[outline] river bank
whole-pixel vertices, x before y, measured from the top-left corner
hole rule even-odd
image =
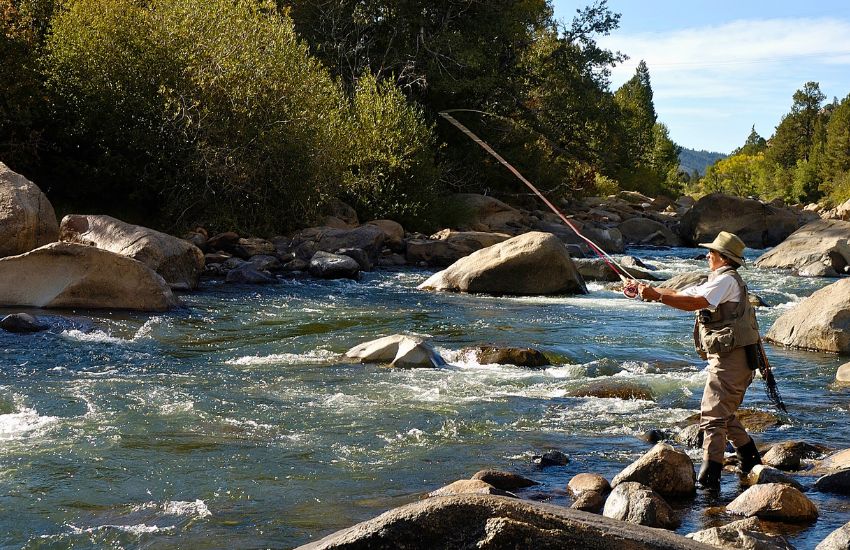
[[[704,379],[689,340],[691,316],[635,301],[593,282],[587,296],[502,298],[416,291],[433,270],[409,268],[364,273],[361,280],[282,280],[276,285],[254,286],[208,281],[199,292],[180,295],[186,307],[159,315],[107,312],[76,316],[56,312],[49,331],[30,335],[0,334],[2,370],[3,505],[16,514],[0,518],[4,546],[99,545],[115,542],[132,547],[154,544],[189,546],[214,539],[221,547],[292,547],[369,518],[485,467],[515,471],[543,484],[534,489],[547,503],[570,505],[564,486],[575,473],[592,470],[610,478],[651,446],[637,436],[650,429],[670,429],[696,410]],[[832,385],[840,356],[767,347],[791,413],[784,424],[755,435],[759,443],[798,439],[846,449],[847,390]],[[428,336],[450,363],[446,368],[406,371],[346,362],[341,354],[360,342],[401,331]],[[772,306],[757,313],[764,331],[786,309],[832,280],[794,277],[785,272],[752,268],[744,273],[752,288]],[[464,347],[485,343],[536,347],[554,361],[546,370],[479,364],[463,355]],[[809,548],[848,520],[846,498],[808,491],[822,512],[819,521],[789,534],[796,547]],[[652,389],[651,401],[569,396],[571,390],[605,379],[639,382]],[[694,249],[650,250],[629,250],[668,276],[705,267]],[[702,515],[707,503],[700,498],[685,507],[679,532],[686,533],[729,518]],[[572,458],[566,467],[539,469],[530,458],[549,448],[560,449]],[[758,380],[749,391],[744,406],[770,411]],[[726,473],[720,499],[729,502],[740,492],[736,476]]]

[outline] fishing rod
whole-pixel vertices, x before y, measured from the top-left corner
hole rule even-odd
[[[624,295],[630,298],[635,298],[638,292],[637,285],[637,279],[633,276],[614,259],[595,243],[581,233],[577,227],[526,178],[483,140],[448,113],[457,112],[472,112],[492,116],[497,116],[486,112],[472,109],[453,109],[441,111],[438,114],[448,121],[480,146],[504,166],[530,189],[583,241],[619,276],[624,285],[623,291]]]

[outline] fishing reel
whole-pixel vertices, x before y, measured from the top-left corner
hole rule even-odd
[[[628,279],[623,281],[624,284],[622,292],[628,298],[633,299],[638,296],[638,281],[634,279]]]

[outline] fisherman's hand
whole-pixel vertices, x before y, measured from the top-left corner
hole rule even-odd
[[[639,283],[638,287],[638,291],[641,298],[646,301],[656,301],[660,299],[661,294],[657,290],[650,286],[644,283]]]

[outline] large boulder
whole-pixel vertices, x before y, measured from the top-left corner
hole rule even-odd
[[[850,383],[850,363],[844,363],[838,367],[835,378],[837,383],[844,384]]]
[[[326,279],[358,279],[361,266],[356,260],[347,255],[335,254],[318,250],[309,261],[309,273],[315,277]]]
[[[833,273],[843,273],[850,262],[850,222],[837,220],[816,220],[800,228],[780,244],[757,259],[754,265],[765,268],[795,269],[804,273],[820,274],[824,276]]]
[[[667,502],[659,495],[650,488],[640,483],[634,482],[628,482],[620,484],[613,488],[604,505],[603,516],[631,523],[663,528],[674,528],[678,523],[675,514]]]
[[[611,484],[615,489],[619,484],[627,482],[638,482],[648,486],[663,496],[688,496],[694,494],[696,478],[692,461],[687,454],[676,450],[667,443],[658,443],[653,448],[614,477]]]
[[[619,224],[617,228],[623,236],[627,243],[632,244],[649,244],[661,246],[681,246],[681,241],[667,226],[660,222],[647,218],[636,217],[626,220]]]
[[[850,550],[850,523],[847,523],[834,531],[816,546],[815,550]]]
[[[60,241],[94,246],[100,249],[107,250],[140,261],[161,275],[172,288],[181,289],[191,289],[196,288],[205,264],[204,255],[199,248],[187,241],[152,229],[127,223],[105,215],[69,215],[64,217],[60,226]]]
[[[372,225],[378,227],[384,234],[384,245],[395,251],[400,251],[404,249],[404,241],[405,231],[402,225],[395,221],[384,219],[368,221],[366,225]]]
[[[818,516],[817,506],[795,487],[780,483],[763,484],[753,485],[726,506],[726,511],[731,514],[758,517],[762,519],[786,522],[803,522],[814,521]]]
[[[550,233],[530,232],[476,252],[456,262],[448,268],[435,274],[417,288],[427,290],[516,295],[533,295],[583,293],[587,292],[585,285],[563,244]]]
[[[548,550],[579,548],[590,550],[605,550],[615,547],[631,550],[707,550],[711,547],[670,532],[627,523],[563,507],[499,496],[483,495],[459,495],[431,498],[391,510],[377,517],[303,546],[299,550],[366,549],[380,549],[403,548],[407,550],[445,550],[529,548]]]
[[[57,220],[53,207],[41,190],[32,182],[11,170],[0,161],[0,257],[16,255],[24,253],[57,240],[59,231]]]
[[[502,242],[510,238],[509,234],[472,231],[455,231],[446,229],[434,234],[428,239],[412,239],[407,242],[406,251],[406,262],[416,265],[422,264],[432,266],[445,267],[474,252]]]
[[[679,227],[679,234],[686,244],[694,245],[704,242],[711,242],[721,230],[735,233],[749,248],[763,248],[777,245],[799,228],[799,217],[795,211],[763,203],[757,200],[737,197],[721,194],[711,194],[701,198],[682,218]]]
[[[850,352],[850,279],[843,279],[820,289],[778,318],[765,335],[766,340],[787,346],[813,350],[842,353]]]
[[[753,517],[732,522],[723,526],[710,528],[686,535],[696,541],[704,543],[717,548],[727,548],[753,550],[795,550],[794,546],[790,545],[783,536],[773,536],[760,532],[760,522],[758,518]]]
[[[170,288],[163,278],[143,263],[121,255],[94,247],[71,243],[52,243],[24,254],[0,259],[0,306],[24,306],[50,308],[125,309],[152,311],[163,311],[176,307],[178,303]]]

